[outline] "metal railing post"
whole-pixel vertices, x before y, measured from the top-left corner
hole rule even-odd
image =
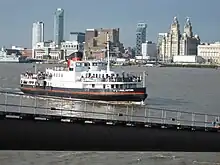
[[[92,107],[92,111],[93,119],[95,114],[94,109],[94,103],[93,101]]]
[[[180,120],[181,112],[177,112],[177,121],[176,119],[177,125],[180,125]]]
[[[108,120],[108,111],[106,107],[105,110],[106,115],[105,113],[106,117],[106,120]]]
[[[129,106],[127,104],[126,116],[126,121],[128,121],[128,117],[129,113],[128,115],[129,111]]]
[[[113,111],[112,116],[112,120],[114,120],[115,110],[115,108],[113,104],[112,106]]]
[[[49,99],[47,97],[46,110],[46,115],[48,115],[49,103]]]
[[[166,115],[167,111],[165,109],[164,113],[163,122],[163,124],[166,124]]]
[[[150,122],[150,109],[148,109],[148,120],[147,120],[149,124]]]
[[[60,108],[60,112],[61,120],[63,116],[62,109],[62,108]]]
[[[37,102],[37,97],[35,95],[35,102],[34,106],[35,104],[34,109],[34,114],[36,114]]]
[[[145,112],[144,119],[145,124],[147,120],[147,108],[145,107],[144,110]]]
[[[131,111],[131,115],[130,120],[133,121],[133,112],[134,108],[133,110],[134,106],[132,106]]]
[[[84,113],[85,113],[84,117],[86,118],[87,113],[86,115],[87,109],[87,102],[85,100],[84,105]]]
[[[20,94],[19,107],[19,112],[21,112],[22,100],[22,96]]]
[[[192,122],[191,124],[192,128],[195,124],[195,115],[196,114],[192,113],[192,119],[191,123]]]
[[[205,128],[207,128],[208,115],[206,113],[205,116]]]
[[[164,110],[162,110],[161,115],[161,123],[163,123],[164,119]]]
[[[8,95],[7,97],[7,91],[5,94],[5,112],[7,112],[7,106],[8,102],[7,104],[8,97],[7,99]]]

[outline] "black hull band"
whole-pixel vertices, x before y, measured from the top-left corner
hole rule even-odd
[[[25,93],[33,95],[44,95],[58,97],[74,98],[79,99],[93,100],[110,101],[128,101],[139,102],[144,101],[147,97],[148,96],[145,92],[145,89],[144,92],[126,92],[120,93],[114,92],[116,93],[110,92],[106,92],[106,94],[102,92],[70,92],[64,91],[43,89],[33,88],[22,87],[21,90],[24,94]]]

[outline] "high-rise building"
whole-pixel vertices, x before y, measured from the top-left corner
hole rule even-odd
[[[64,10],[60,8],[58,8],[55,13],[54,18],[54,40],[56,47],[59,47],[61,43],[64,39]]]
[[[36,48],[36,44],[39,42],[43,42],[44,40],[44,23],[42,22],[35,22],[34,24],[33,22],[32,33],[32,49],[34,53],[34,49]],[[33,52],[32,55],[33,56],[34,56]]]
[[[70,32],[69,40],[72,41],[76,41],[80,43],[86,42],[85,41],[85,33],[79,32]]]
[[[162,56],[162,45],[164,38],[166,38],[168,34],[169,33],[160,33],[158,34],[157,43],[157,54],[159,59],[160,59],[164,58]]]
[[[42,22],[35,22],[37,23],[33,23],[32,34],[32,47],[35,47],[36,43],[41,42],[45,41],[44,40],[44,23]]]
[[[142,43],[145,43],[146,41],[146,36],[147,24],[145,23],[139,23],[137,24],[136,33],[136,56],[140,56],[141,54],[142,47]]]

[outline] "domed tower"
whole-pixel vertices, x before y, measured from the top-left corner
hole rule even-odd
[[[171,25],[171,33],[180,33],[180,27],[177,17],[174,17],[173,21]]]
[[[185,32],[187,36],[191,38],[193,37],[192,26],[191,22],[189,17],[187,17],[186,20],[184,27],[184,34]]]
[[[180,28],[180,27],[177,17],[174,17],[173,22],[172,22],[170,31],[169,36],[168,42],[169,46],[169,50],[170,50],[168,54],[169,54],[170,58],[171,57],[178,55],[179,55],[179,45],[181,37]]]

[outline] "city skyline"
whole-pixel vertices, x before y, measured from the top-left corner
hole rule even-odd
[[[64,24],[65,34],[64,39],[68,40],[69,31],[79,31],[83,32],[88,28],[120,28],[121,36],[120,34],[121,42],[128,46],[135,46],[136,30],[137,23],[142,22],[146,22],[148,26],[147,31],[147,40],[157,41],[157,36],[159,32],[163,33],[168,31],[173,17],[177,16],[181,26],[184,25],[185,18],[189,16],[193,24],[194,31],[200,36],[202,42],[220,41],[220,34],[218,28],[220,26],[220,22],[216,21],[220,14],[217,7],[220,5],[220,1],[214,0],[210,3],[196,0],[192,1],[187,0],[183,2],[178,2],[174,0],[165,1],[161,0],[149,1],[141,1],[137,4],[133,1],[125,4],[123,0],[118,3],[114,3],[115,0],[110,3],[107,9],[104,2],[100,0],[95,3],[85,0],[66,1],[62,3],[57,0],[54,0],[52,4],[48,5],[42,5],[41,0],[36,3],[25,0],[20,1],[8,0],[7,1],[1,0],[0,6],[8,6],[12,7],[18,5],[22,8],[15,15],[4,7],[0,10],[0,14],[5,15],[0,20],[3,24],[1,27],[0,35],[2,39],[0,45],[3,45],[7,47],[13,45],[31,47],[31,38],[32,24],[37,21],[44,22],[45,26],[45,40],[53,40],[53,24],[54,10],[61,7],[65,12],[65,20]],[[71,6],[83,6],[84,9],[80,8],[74,8],[74,12]],[[90,10],[94,7],[102,8],[99,10]],[[114,8],[114,13],[112,13],[112,8]],[[142,2],[142,6],[138,4]],[[24,9],[28,7],[28,11]],[[159,8],[159,12],[155,10]],[[135,12],[128,12],[132,10]],[[207,4],[209,7],[207,10]]]

